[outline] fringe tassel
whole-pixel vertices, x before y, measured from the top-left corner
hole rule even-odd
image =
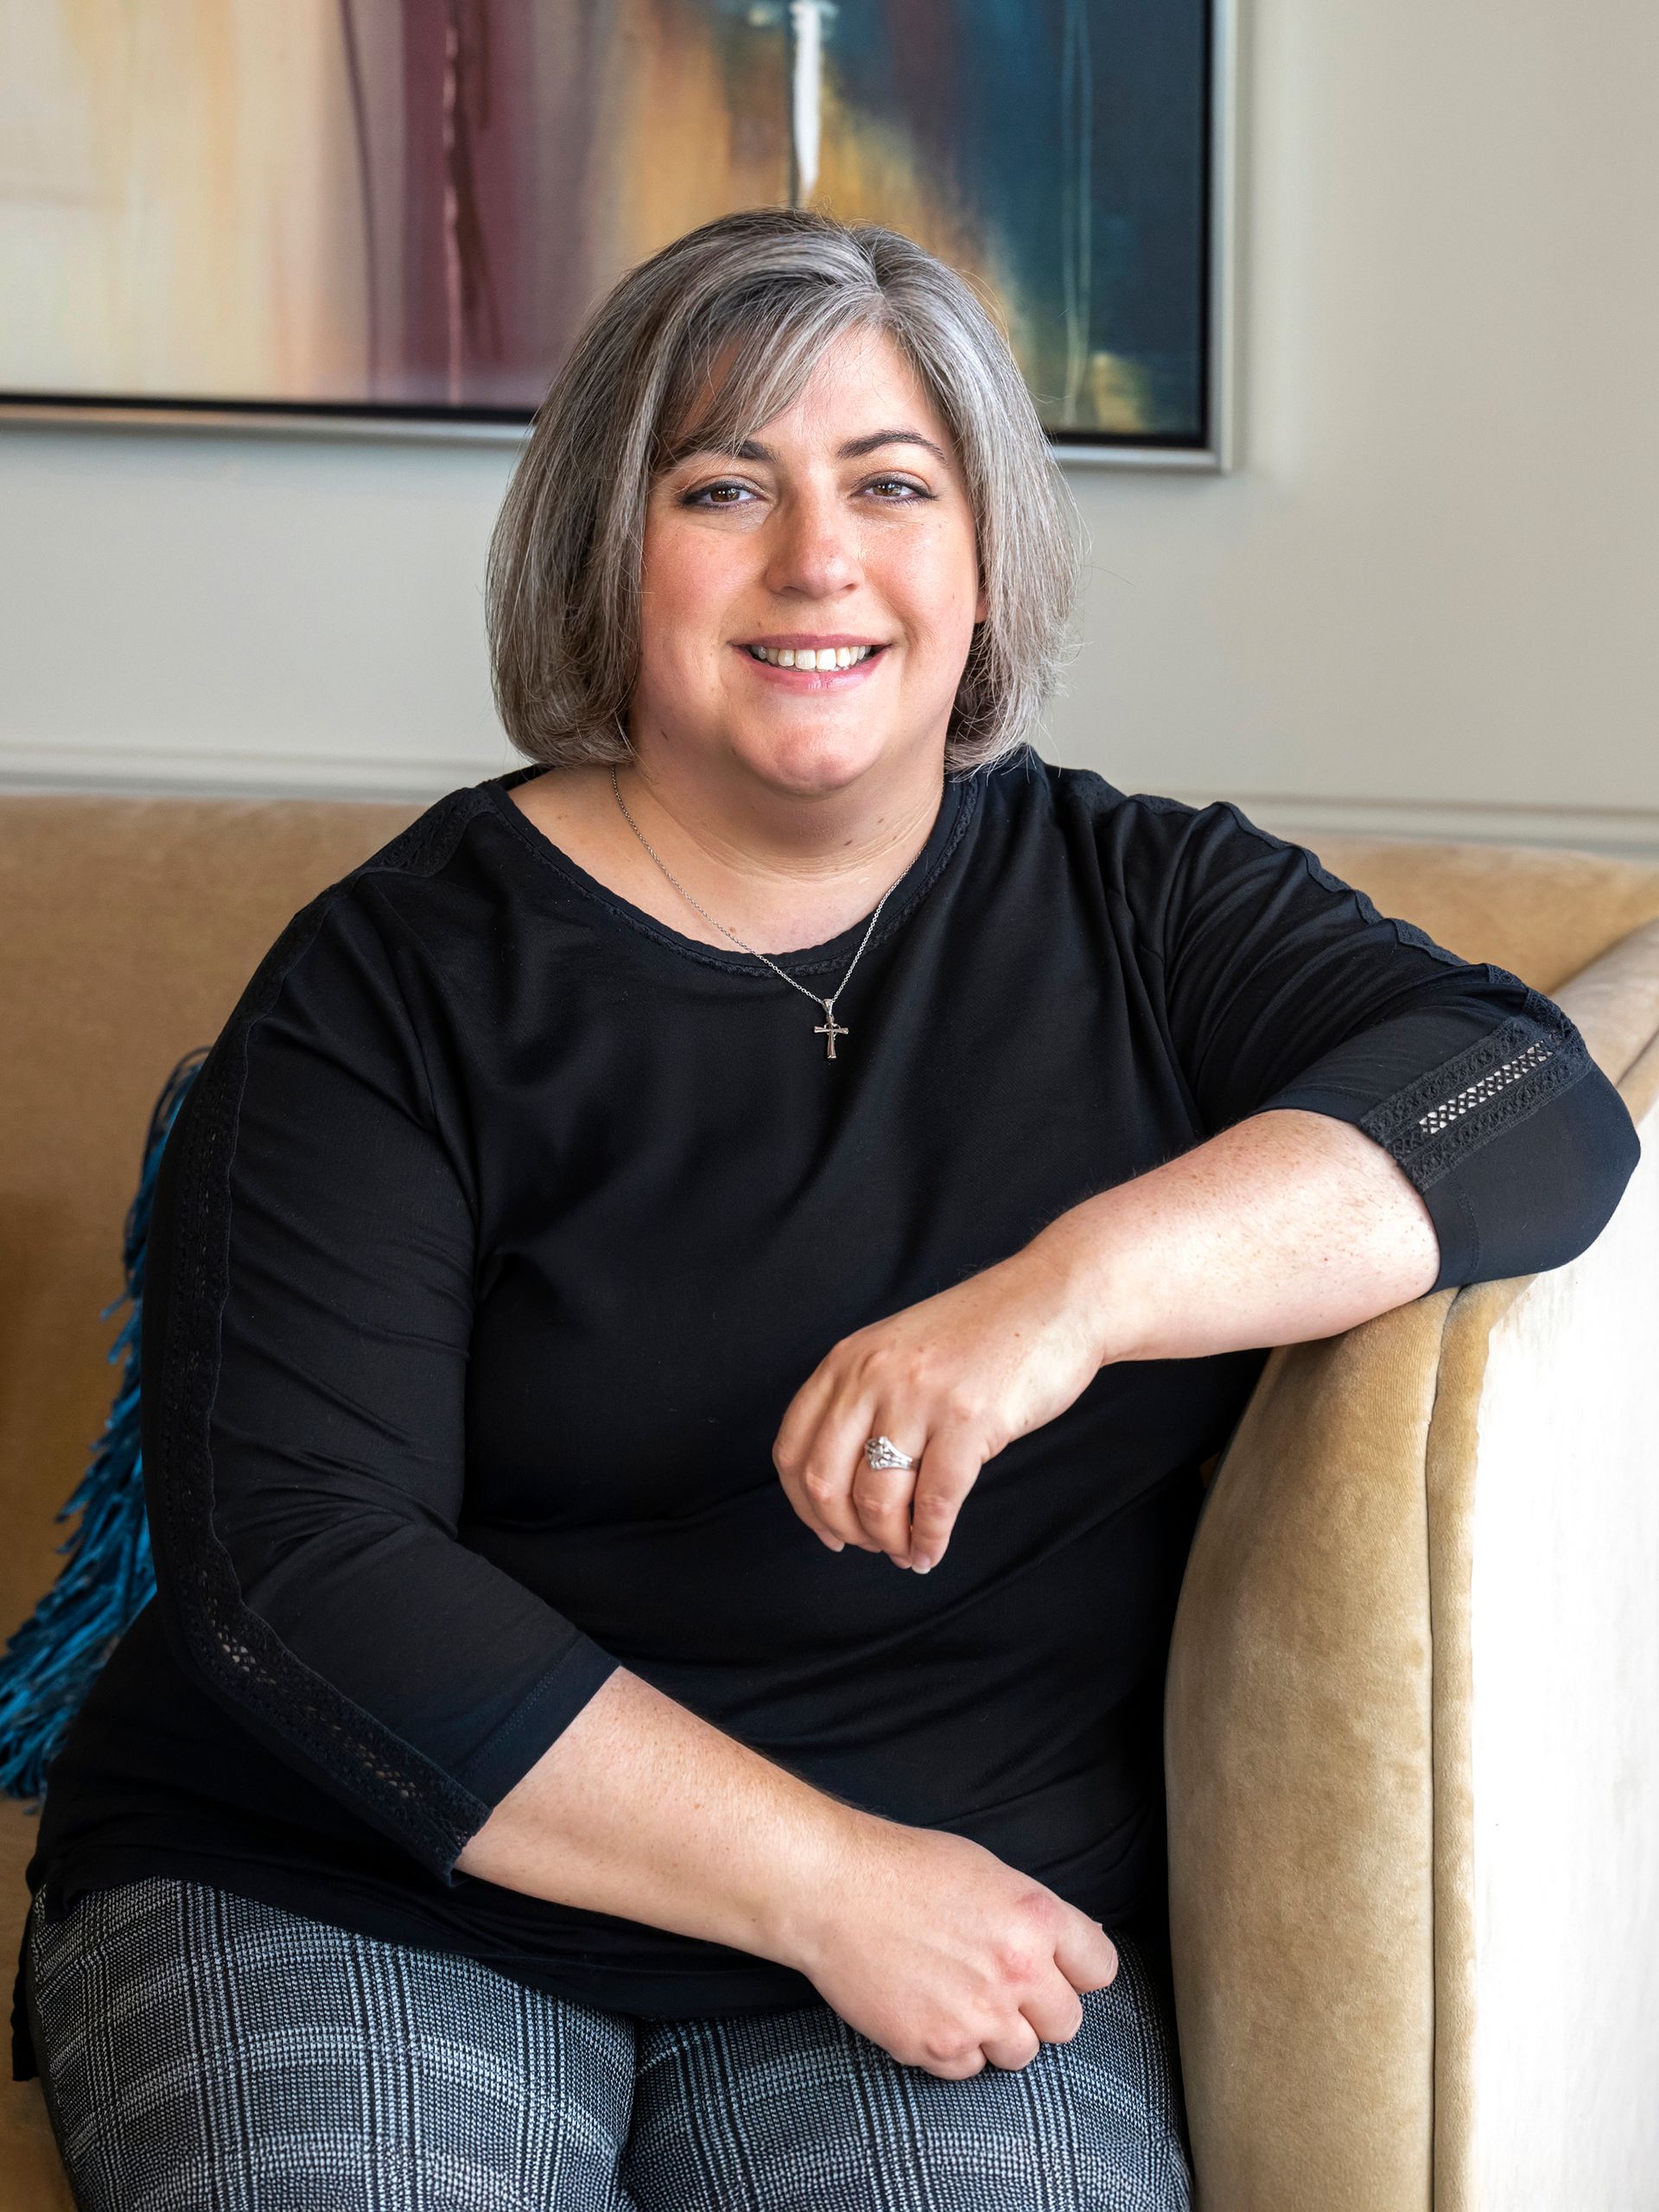
[[[0,1789],[18,1799],[43,1799],[47,1771],[82,1702],[118,1642],[154,1593],[155,1586],[143,1480],[139,1414],[140,1336],[146,1247],[158,1166],[168,1134],[207,1054],[205,1046],[181,1059],[169,1076],[149,1120],[139,1186],[126,1218],[123,1252],[126,1287],[99,1315],[107,1320],[125,1300],[131,1309],[106,1357],[125,1361],[118,1393],[80,1484],[54,1517],[60,1522],[79,1511],[80,1525],[57,1549],[70,1554],[53,1588],[10,1639],[0,1661]]]

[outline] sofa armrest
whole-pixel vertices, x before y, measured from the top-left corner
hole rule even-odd
[[[1183,2071],[1203,2212],[1479,2212],[1551,2202],[1640,2202],[1659,2173],[1659,2113],[1643,2074],[1659,2044],[1659,1998],[1639,1961],[1659,1955],[1659,1490],[1643,1395],[1659,1322],[1659,928],[1648,923],[1557,993],[1639,1122],[1644,1156],[1611,1223],[1586,1254],[1547,1274],[1434,1294],[1337,1338],[1274,1351],[1205,1497],[1173,1629],[1166,1707],[1172,1941]],[[1585,2187],[1586,2158],[1605,2168],[1605,2187]]]

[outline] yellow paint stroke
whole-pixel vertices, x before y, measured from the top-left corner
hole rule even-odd
[[[40,141],[84,149],[73,197],[49,157],[0,173],[0,291],[15,297],[26,270],[32,311],[0,329],[0,380],[17,388],[158,396],[321,397],[355,393],[365,372],[365,272],[337,12],[332,0],[179,0],[135,8],[129,0],[35,0],[38,39],[49,39],[51,124]]]

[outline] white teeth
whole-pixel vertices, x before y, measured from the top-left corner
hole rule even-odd
[[[755,658],[773,665],[810,671],[845,668],[862,661],[876,648],[869,646],[811,649],[775,649],[750,645],[746,649]]]

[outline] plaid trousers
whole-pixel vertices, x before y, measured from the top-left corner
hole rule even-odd
[[[1069,2044],[1044,2044],[1029,2065],[949,2082],[899,2063],[822,2002],[769,2013],[686,2020],[638,2018],[531,1989],[470,1957],[362,1936],[196,1881],[153,1876],[88,1892],[52,1928],[36,1897],[28,1934],[27,2000],[51,2126],[81,2212],[1189,2212],[1191,2172],[1166,1987],[1136,1941],[1122,1936],[1116,1980],[1084,1996],[1084,2023]]]

